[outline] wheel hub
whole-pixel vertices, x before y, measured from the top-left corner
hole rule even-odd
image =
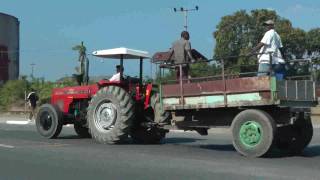
[[[253,121],[248,121],[241,125],[239,134],[241,143],[250,148],[255,146],[259,144],[261,142],[262,136],[262,129],[261,125],[257,122]]]
[[[96,108],[94,120],[96,127],[101,130],[109,130],[113,128],[115,122],[117,117],[117,113],[116,108],[111,102],[105,102],[103,103],[102,103]]]
[[[40,123],[43,129],[47,131],[51,128],[52,124],[52,119],[51,115],[47,112],[43,112],[45,113],[41,114],[40,119]]]

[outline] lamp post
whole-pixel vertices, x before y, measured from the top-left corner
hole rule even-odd
[[[173,7],[174,12],[182,12],[184,15],[185,20],[185,24],[184,27],[187,32],[188,26],[188,12],[193,11],[198,11],[199,9],[198,5],[197,7],[196,5],[195,8],[188,9],[181,7],[180,9],[174,8]]]
[[[31,68],[31,78],[34,78],[34,66],[37,64],[33,63],[32,63],[30,64]]]

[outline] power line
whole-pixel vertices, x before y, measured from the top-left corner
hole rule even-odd
[[[184,27],[187,32],[188,26],[188,13],[192,11],[198,11],[199,9],[198,5],[197,7],[196,5],[195,8],[188,9],[181,7],[179,8],[181,9],[173,8],[174,12],[182,12],[184,15],[185,23]]]

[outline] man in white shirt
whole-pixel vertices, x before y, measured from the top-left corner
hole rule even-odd
[[[116,74],[115,74],[108,80],[111,82],[119,82],[121,78],[120,77],[121,72],[123,75],[124,68],[119,65],[117,65],[116,68]]]
[[[252,51],[252,53],[255,53],[259,48],[260,50],[258,55],[259,65],[258,72],[258,76],[263,76],[268,75],[271,71],[275,75],[277,79],[282,80],[285,74],[285,62],[282,55],[281,50],[283,46],[279,35],[274,29],[274,23],[271,19],[267,21],[262,24],[266,27],[268,31],[264,34],[264,36],[261,41]],[[270,63],[272,64],[270,67]]]

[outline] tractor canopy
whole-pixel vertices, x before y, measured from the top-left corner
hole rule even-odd
[[[139,50],[130,49],[123,47],[121,47],[119,48],[110,49],[100,50],[95,51],[91,54],[94,56],[105,58],[116,59],[141,59],[147,58],[147,59],[151,58],[151,57],[148,52]]]
[[[93,52],[92,55],[98,57],[113,59],[120,59],[120,66],[122,70],[123,68],[123,60],[126,59],[136,60],[136,59],[140,60],[139,65],[140,63],[139,70],[139,79],[140,85],[142,85],[143,73],[143,59],[150,59],[151,57],[148,52],[144,51],[131,49],[123,47],[119,47],[121,48],[108,49],[104,50],[98,50]],[[120,83],[124,78],[121,70],[120,73]]]

